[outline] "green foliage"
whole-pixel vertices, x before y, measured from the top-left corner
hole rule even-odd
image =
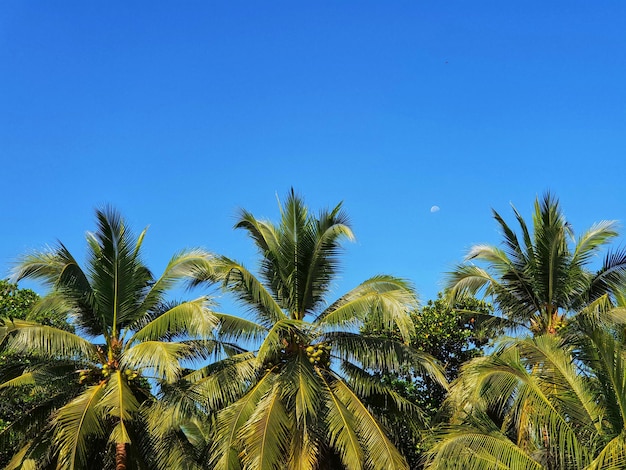
[[[9,461],[12,450],[6,450],[18,445],[23,436],[21,432],[8,427],[25,419],[29,411],[45,405],[49,396],[53,395],[66,385],[52,380],[41,386],[25,385],[19,390],[14,390],[9,393],[5,392],[0,395],[0,433],[6,433],[6,443],[0,451],[0,466],[4,467]],[[16,284],[6,280],[0,280],[0,317],[16,320],[24,320],[29,319],[70,331],[72,326],[66,321],[65,312],[54,311],[47,315],[43,314],[36,308],[41,299],[33,290],[19,288]],[[8,348],[5,341],[0,341],[0,377],[10,377],[21,371],[34,367],[40,362],[39,358],[28,352],[18,353]]]
[[[450,383],[457,378],[461,366],[470,359],[482,354],[484,346],[496,335],[495,331],[488,330],[485,325],[484,318],[493,312],[491,305],[481,300],[471,297],[460,297],[452,306],[440,293],[436,300],[430,300],[419,311],[412,313],[411,317],[415,326],[415,335],[411,342],[412,346],[433,356],[442,364],[447,379]],[[415,385],[418,404],[432,416],[439,410],[447,391],[438,384],[425,377]]]
[[[0,280],[0,317],[4,317],[22,319],[26,319],[30,310],[39,299],[38,294],[29,289],[20,289],[17,285],[6,280]]]

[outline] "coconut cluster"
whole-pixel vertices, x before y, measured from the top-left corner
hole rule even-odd
[[[89,369],[84,369],[79,371],[79,383],[82,384],[90,382],[95,382],[104,379],[108,378],[112,372],[116,370],[116,366],[106,363],[100,368],[102,369],[97,368]],[[139,375],[137,371],[130,369],[125,369],[123,373],[129,382],[136,379]]]
[[[309,345],[305,350],[311,364],[318,365],[322,365],[326,367],[330,367],[330,356],[331,346],[324,343],[320,343],[315,345]]]

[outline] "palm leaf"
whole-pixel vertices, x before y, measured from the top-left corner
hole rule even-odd
[[[239,456],[241,445],[239,439],[239,432],[254,412],[259,402],[273,387],[274,374],[269,370],[241,399],[219,412],[216,422],[214,444],[211,450],[211,459],[209,463],[214,470],[229,470],[241,468]]]
[[[354,417],[354,426],[358,433],[361,444],[366,451],[369,460],[375,468],[398,469],[408,469],[408,466],[404,458],[387,437],[386,433],[380,424],[352,390],[343,381],[335,381],[333,384],[333,393],[345,406],[350,411]]]
[[[533,459],[507,438],[497,431],[493,431],[489,433],[479,432],[474,428],[460,427],[449,429],[442,435],[435,446],[429,450],[427,455],[428,459],[425,468],[429,470],[477,470],[498,469],[521,470],[544,470],[543,466]]]
[[[180,361],[189,355],[191,351],[190,347],[183,343],[179,343],[155,341],[144,341],[131,347],[123,353],[121,360],[121,366],[128,369],[141,371],[144,374],[146,370],[151,372],[156,377],[171,382],[175,380],[180,376],[181,370]]]
[[[166,337],[170,337],[182,335],[187,335],[198,338],[210,338],[217,323],[217,319],[213,314],[209,308],[210,303],[208,297],[203,297],[190,301],[182,302],[153,319],[139,330],[129,339],[128,343],[132,344],[138,341],[143,341],[160,340]]]
[[[324,399],[327,410],[325,420],[328,427],[328,435],[331,447],[336,449],[343,463],[348,470],[360,470],[364,468],[364,453],[356,431],[356,419],[353,413],[350,412],[342,400],[337,396],[333,387],[334,381],[328,379],[323,375],[321,371],[317,371],[324,385]]]
[[[69,469],[81,468],[85,465],[87,452],[87,440],[90,436],[101,437],[104,433],[98,404],[104,393],[105,383],[101,383],[90,387],[82,394],[60,409],[55,417],[55,441],[59,454],[59,461],[62,466]]]
[[[8,338],[8,347],[18,353],[36,353],[46,357],[74,359],[80,357],[89,359],[96,357],[96,350],[93,344],[81,337],[73,333],[53,327],[41,325],[32,321],[0,319],[0,323],[3,327],[4,333]]]
[[[123,376],[121,370],[116,370],[112,372],[109,380],[106,384],[104,392],[97,406],[108,416],[112,418],[116,418],[117,423],[108,439],[115,443],[130,443],[130,439],[126,425],[126,422],[131,421],[135,413],[139,410],[140,404]]]
[[[408,342],[414,331],[414,326],[408,313],[417,307],[417,300],[411,287],[403,280],[390,276],[381,276],[374,277],[364,282],[334,303],[318,316],[314,323],[325,329],[333,327],[353,327],[368,321],[374,326],[378,326],[388,330],[398,328],[404,340]]]
[[[242,454],[242,460],[246,469],[257,469],[280,470],[285,467],[288,444],[288,431],[290,427],[291,417],[281,400],[281,388],[275,385],[257,404],[255,410],[239,433],[240,438],[245,450]]]

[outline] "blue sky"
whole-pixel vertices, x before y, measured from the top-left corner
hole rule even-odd
[[[292,185],[314,210],[343,201],[358,240],[346,246],[344,270],[335,287],[337,296],[373,274],[388,273],[412,279],[424,301],[437,295],[443,276],[474,242],[498,243],[500,238],[490,212],[492,206],[511,220],[510,202],[529,217],[534,198],[549,189],[558,195],[568,218],[580,232],[601,219],[626,220],[626,85],[626,3],[615,1],[503,2],[499,1],[215,2],[34,2],[7,0],[0,5],[0,152],[3,202],[1,212],[0,275],[5,276],[18,255],[60,240],[81,258],[85,231],[95,228],[93,209],[109,203],[119,209],[137,231],[150,224],[145,246],[148,264],[158,272],[175,251],[199,245],[254,266],[254,252],[244,233],[231,230],[240,206],[260,217],[278,218],[276,197],[284,197]]]

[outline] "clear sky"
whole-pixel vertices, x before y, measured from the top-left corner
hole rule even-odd
[[[358,240],[346,246],[344,270],[336,286],[337,296],[373,274],[388,273],[412,279],[424,301],[437,295],[443,276],[474,242],[498,243],[500,238],[490,212],[494,207],[512,222],[511,203],[529,217],[534,198],[549,189],[559,196],[568,218],[580,232],[601,219],[626,220],[626,1],[504,1],[158,1],[108,2],[4,0],[0,5],[0,155],[2,182],[0,276],[5,276],[18,255],[61,239],[81,259],[85,231],[95,228],[93,208],[112,203],[137,231],[150,224],[145,244],[148,265],[159,272],[173,253],[185,247],[201,246],[254,265],[254,252],[244,233],[231,230],[240,206],[260,217],[278,218],[277,200],[293,186],[315,210],[343,201]]]

